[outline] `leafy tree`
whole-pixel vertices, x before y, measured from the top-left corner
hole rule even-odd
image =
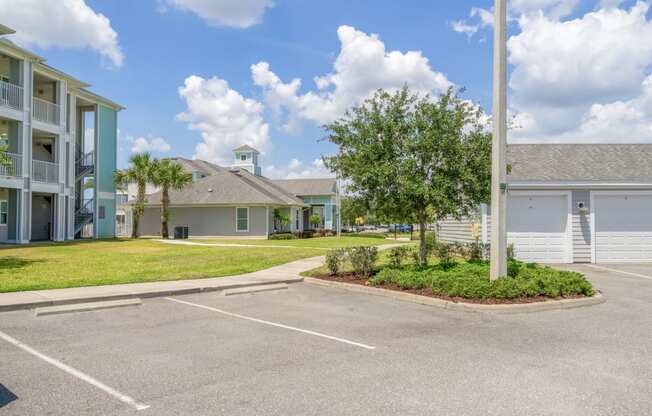
[[[152,159],[150,153],[134,154],[129,161],[130,165],[127,169],[119,170],[114,173],[114,182],[119,186],[126,187],[129,183],[137,184],[137,196],[132,211],[133,215],[132,238],[138,238],[139,220],[143,213],[146,200],[146,187],[147,183],[152,183],[154,180],[155,159]]]
[[[321,225],[321,216],[318,214],[312,214],[309,218],[309,222],[313,228],[319,228]]]
[[[279,208],[275,208],[273,212],[273,214],[274,226],[275,230],[281,230],[285,228],[290,222],[290,217],[289,215],[282,212],[281,212]]]
[[[169,237],[169,229],[168,224],[170,215],[169,210],[170,199],[169,194],[169,189],[180,190],[192,182],[193,178],[191,173],[186,172],[180,164],[167,159],[154,161],[152,183],[161,189],[161,237],[165,239]]]
[[[341,209],[341,219],[343,224],[350,225],[363,225],[365,221],[364,220],[369,210],[364,206],[364,202],[354,197],[350,196],[348,197],[342,197],[340,203]],[[358,219],[363,218],[362,224],[358,224]]]
[[[339,155],[324,158],[325,164],[349,183],[348,189],[363,201],[376,216],[396,222],[420,225],[420,242],[419,263],[424,264],[428,261],[425,240],[427,224],[438,218],[452,217],[460,218],[476,208],[478,203],[488,201],[490,194],[491,136],[486,130],[481,111],[471,103],[460,98],[457,91],[452,88],[437,98],[411,94],[406,87],[394,93],[380,90],[362,104],[349,110],[343,118],[325,126],[329,140],[340,147]]]

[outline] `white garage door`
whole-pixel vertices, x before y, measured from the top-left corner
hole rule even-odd
[[[568,227],[568,195],[527,195],[509,194],[507,208],[507,222],[508,244],[514,244],[517,258],[521,261],[547,263],[566,263],[571,261]]]
[[[595,262],[635,262],[652,261],[652,195],[612,194],[608,195],[594,195],[595,235]]]

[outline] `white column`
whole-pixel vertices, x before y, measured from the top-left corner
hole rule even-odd
[[[493,124],[491,202],[492,216],[491,255],[490,276],[493,281],[507,275],[506,244],[506,140],[507,128],[506,121],[507,99],[506,21],[507,11],[507,0],[495,0],[494,65],[493,114]]]

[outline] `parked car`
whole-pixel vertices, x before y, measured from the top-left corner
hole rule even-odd
[[[389,226],[389,231],[392,232],[411,233],[413,229],[412,225],[406,224],[394,224]]]

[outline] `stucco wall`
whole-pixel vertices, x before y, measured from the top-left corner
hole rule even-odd
[[[230,236],[235,237],[266,237],[266,207],[249,207],[249,232],[236,232],[236,207],[187,207],[185,208],[170,208],[171,215],[169,225],[169,231],[172,236],[176,226],[188,226],[190,237]],[[146,208],[140,226],[140,235],[160,235],[160,208]]]

